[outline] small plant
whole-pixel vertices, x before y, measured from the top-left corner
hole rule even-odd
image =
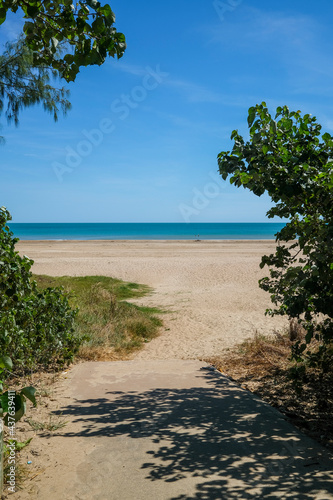
[[[27,398],[36,406],[35,394],[36,390],[33,386],[25,387],[19,391],[9,390],[4,391],[2,376],[5,370],[11,371],[13,366],[11,358],[5,355],[0,357],[0,375],[1,379],[0,386],[0,457],[0,494],[3,490],[3,485],[4,473],[7,473],[8,465],[11,475],[15,469],[15,459],[13,463],[12,455],[15,455],[15,451],[23,448],[29,441],[25,443],[18,443],[13,439],[15,435],[15,424],[22,418],[26,411],[26,400]],[[5,446],[3,440],[3,422],[8,427],[9,441]],[[7,459],[7,463],[4,468],[4,454]]]
[[[59,429],[64,427],[67,423],[67,421],[59,420],[59,418],[51,415],[48,422],[41,422],[33,420],[34,419],[27,418],[26,421],[31,427],[34,431],[45,431],[43,430],[51,431],[55,431]]]
[[[16,451],[20,451],[30,444],[33,438],[32,437],[23,442],[15,441],[14,442],[14,447]],[[5,443],[4,448],[4,458],[6,459],[10,451],[7,445]],[[5,470],[5,467],[4,468]]]
[[[9,427],[13,426],[18,421],[22,418],[26,411],[26,397],[36,406],[35,394],[36,390],[34,387],[28,386],[19,391],[8,390],[0,394],[0,417],[2,417],[5,425]],[[12,360],[7,356],[1,356],[0,359],[0,377],[5,370],[12,370]],[[0,382],[0,391],[3,391],[3,381]]]

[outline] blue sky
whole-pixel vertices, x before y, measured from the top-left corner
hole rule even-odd
[[[223,181],[217,173],[217,153],[231,148],[230,134],[234,128],[247,135],[246,121],[248,107],[265,100],[272,113],[277,106],[286,104],[291,108],[315,115],[326,131],[333,133],[333,3],[325,1],[268,1],[230,0],[212,1],[202,0],[158,2],[154,1],[117,0],[109,2],[116,15],[116,27],[126,35],[128,48],[120,61],[110,59],[102,66],[82,69],[75,82],[70,85],[72,109],[65,118],[61,116],[57,123],[39,107],[28,108],[21,113],[19,127],[8,126],[1,116],[1,133],[6,139],[5,145],[0,146],[0,204],[7,206],[16,222],[262,222],[270,205],[267,197],[258,198],[242,188],[238,189]],[[0,42],[13,39],[18,31],[19,21],[16,15],[0,27]]]

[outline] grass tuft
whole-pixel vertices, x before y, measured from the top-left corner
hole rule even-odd
[[[58,430],[64,427],[67,423],[67,421],[61,420],[56,416],[55,417],[51,415],[50,414],[49,421],[47,422],[42,422],[36,421],[30,418],[26,418],[25,420],[31,427],[34,431],[50,431],[50,432]]]

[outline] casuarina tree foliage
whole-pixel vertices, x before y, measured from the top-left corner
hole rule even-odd
[[[17,42],[11,43],[7,42],[5,52],[0,55],[0,116],[3,111],[8,122],[14,122],[17,126],[19,119],[19,114],[22,109],[37,104],[42,103],[44,110],[52,114],[55,121],[58,119],[59,109],[65,114],[72,107],[67,98],[69,94],[69,90],[63,88],[58,88],[54,86],[57,76],[57,72],[44,66],[33,67],[33,53],[25,44],[22,37]]]

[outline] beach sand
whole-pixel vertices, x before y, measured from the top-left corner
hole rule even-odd
[[[20,462],[25,465],[27,477],[13,498],[23,500],[88,499],[179,498],[244,498],[242,492],[262,498],[268,487],[276,499],[289,492],[311,491],[311,498],[333,498],[326,495],[331,482],[323,449],[298,433],[279,414],[219,373],[209,369],[202,359],[219,354],[257,332],[269,333],[287,323],[286,319],[265,317],[265,308],[270,305],[269,296],[258,288],[258,279],[265,274],[259,267],[261,256],[274,250],[274,242],[252,241],[241,242],[229,241],[137,241],[33,242],[21,241],[18,245],[20,251],[36,261],[32,271],[52,275],[106,275],[150,285],[154,291],[138,302],[167,309],[161,335],[148,344],[129,361],[79,363],[63,371],[51,385],[40,379],[50,395],[35,408],[29,405],[28,416],[35,422],[53,421],[66,424],[53,432],[35,432],[23,422],[17,429],[17,440],[23,442],[33,436],[32,444],[20,451]],[[311,469],[304,471],[310,455]],[[32,386],[36,376],[39,381],[39,374],[32,374]],[[272,469],[275,482],[271,481]],[[189,361],[190,357],[201,361]]]
[[[143,350],[135,355],[135,359],[201,359],[217,355],[256,333],[269,334],[275,329],[287,327],[287,318],[265,316],[265,309],[271,305],[269,294],[258,288],[258,280],[269,273],[266,267],[262,271],[259,266],[262,255],[272,253],[276,242],[255,240],[239,241],[122,241],[21,241],[16,245],[19,251],[34,260],[33,273],[57,276],[106,275],[128,281],[146,284],[153,288],[153,293],[135,301],[141,304],[158,307],[168,311],[163,317],[164,324],[159,337],[146,344]]]

